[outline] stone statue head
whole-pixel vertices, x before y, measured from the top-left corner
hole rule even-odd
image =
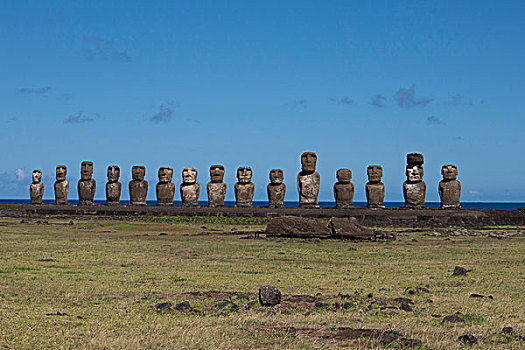
[[[225,171],[225,170],[224,166],[220,165],[214,165],[210,166],[210,177],[212,182],[222,182],[224,177]]]
[[[407,165],[406,168],[406,172],[407,180],[411,182],[421,182],[424,174],[422,165]]]
[[[132,169],[132,176],[133,180],[139,181],[143,181],[145,176],[145,170],[146,172],[145,166],[133,166]]]
[[[42,171],[38,169],[37,169],[33,171],[32,175],[32,179],[33,183],[40,183],[41,181],[42,175]]]
[[[56,168],[56,180],[60,182],[66,180],[67,171],[67,167],[64,165],[57,165]]]
[[[172,181],[173,173],[173,169],[170,167],[160,167],[158,171],[158,176],[159,182],[163,183],[167,183]]]
[[[93,170],[93,162],[89,161],[83,161],[81,164],[81,179],[84,180],[89,180],[92,178]]]
[[[448,164],[442,166],[441,174],[442,174],[444,180],[456,180],[458,172],[456,165]]]
[[[196,169],[194,168],[184,168],[182,172],[182,175],[183,183],[187,184],[191,184],[196,183],[196,181],[198,173]]]
[[[352,173],[350,169],[342,168],[338,170],[337,169],[336,175],[339,183],[350,183],[352,178]]]
[[[369,165],[367,169],[368,181],[371,182],[380,182],[383,174],[383,170],[381,166],[379,165]]]
[[[107,177],[109,182],[116,182],[119,180],[120,174],[120,170],[119,166],[113,165],[109,165],[107,171]]]
[[[284,178],[284,174],[282,169],[272,169],[269,174],[270,182],[273,184],[280,184],[283,182]]]
[[[301,158],[302,171],[307,172],[313,172],[316,170],[316,166],[317,156],[314,152],[306,152],[302,153]]]
[[[252,169],[249,167],[239,167],[237,170],[237,178],[239,183],[249,183],[251,182],[252,174]]]

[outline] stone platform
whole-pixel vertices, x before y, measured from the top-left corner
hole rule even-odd
[[[193,207],[171,206],[144,206],[122,205],[113,206],[96,204],[97,205],[63,205],[45,204],[41,205],[27,204],[0,204],[0,217],[25,217],[29,214],[38,217],[110,217],[121,218],[139,216],[214,216],[237,217],[275,217],[287,215],[316,218],[345,217],[355,217],[361,225],[367,226],[426,227],[447,227],[452,226],[474,228],[480,228],[488,226],[525,226],[525,208],[511,211],[487,209],[436,209],[432,208],[418,209],[393,208],[375,209],[360,207],[341,209],[330,207],[323,207],[315,209],[297,208],[278,208],[256,207],[250,208],[222,207],[214,208],[205,206]]]

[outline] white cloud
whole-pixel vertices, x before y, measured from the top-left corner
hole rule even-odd
[[[16,179],[17,181],[21,181],[25,179],[26,178],[26,174],[24,169],[20,168],[19,168],[15,171]]]

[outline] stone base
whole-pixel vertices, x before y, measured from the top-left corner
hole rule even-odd
[[[238,203],[234,206],[237,207],[252,207],[252,203]]]
[[[80,200],[79,205],[94,205],[94,202],[90,201],[81,201]]]
[[[106,202],[105,205],[114,206],[120,205],[120,202]]]
[[[129,204],[131,205],[145,206],[148,204],[145,202],[134,202],[132,203]]]
[[[440,209],[461,209],[461,206],[459,205],[441,205]]]
[[[417,205],[409,204],[405,204],[405,208],[410,209],[423,209],[426,207],[423,205]]]
[[[342,209],[346,209],[351,208],[354,206],[350,204],[336,204],[336,208]]]
[[[282,208],[285,206],[282,204],[271,204],[267,207],[270,208]]]
[[[374,204],[370,204],[366,207],[373,209],[381,209],[386,207],[384,205]]]
[[[303,204],[299,204],[299,207],[302,208],[306,209],[315,208],[320,208],[318,204],[309,203],[305,203]]]

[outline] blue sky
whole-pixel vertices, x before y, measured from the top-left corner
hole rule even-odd
[[[331,200],[336,169],[343,167],[352,169],[356,201],[365,200],[366,165],[382,164],[387,201],[401,201],[406,152],[423,152],[428,201],[438,201],[437,186],[441,164],[452,163],[458,166],[464,201],[525,201],[524,131],[525,127],[525,1],[174,1],[150,2],[128,1],[6,1],[0,2],[0,145],[2,149],[0,168],[0,198],[27,198],[31,170],[43,169],[46,187],[44,198],[53,198],[52,186],[56,164],[67,164],[71,198],[77,198],[76,187],[82,160],[93,160],[98,187],[96,198],[103,199],[107,165],[120,165],[123,184],[130,180],[132,164],[146,165],[152,200],[158,166],[173,166],[178,185],[183,167],[197,167],[204,200],[209,164],[225,164],[228,199],[232,200],[236,167],[245,165],[253,167],[256,200],[265,200],[269,169],[283,167],[288,188],[286,200],[297,200],[296,179],[302,151],[315,151],[318,155],[318,170],[321,175],[320,200]]]

